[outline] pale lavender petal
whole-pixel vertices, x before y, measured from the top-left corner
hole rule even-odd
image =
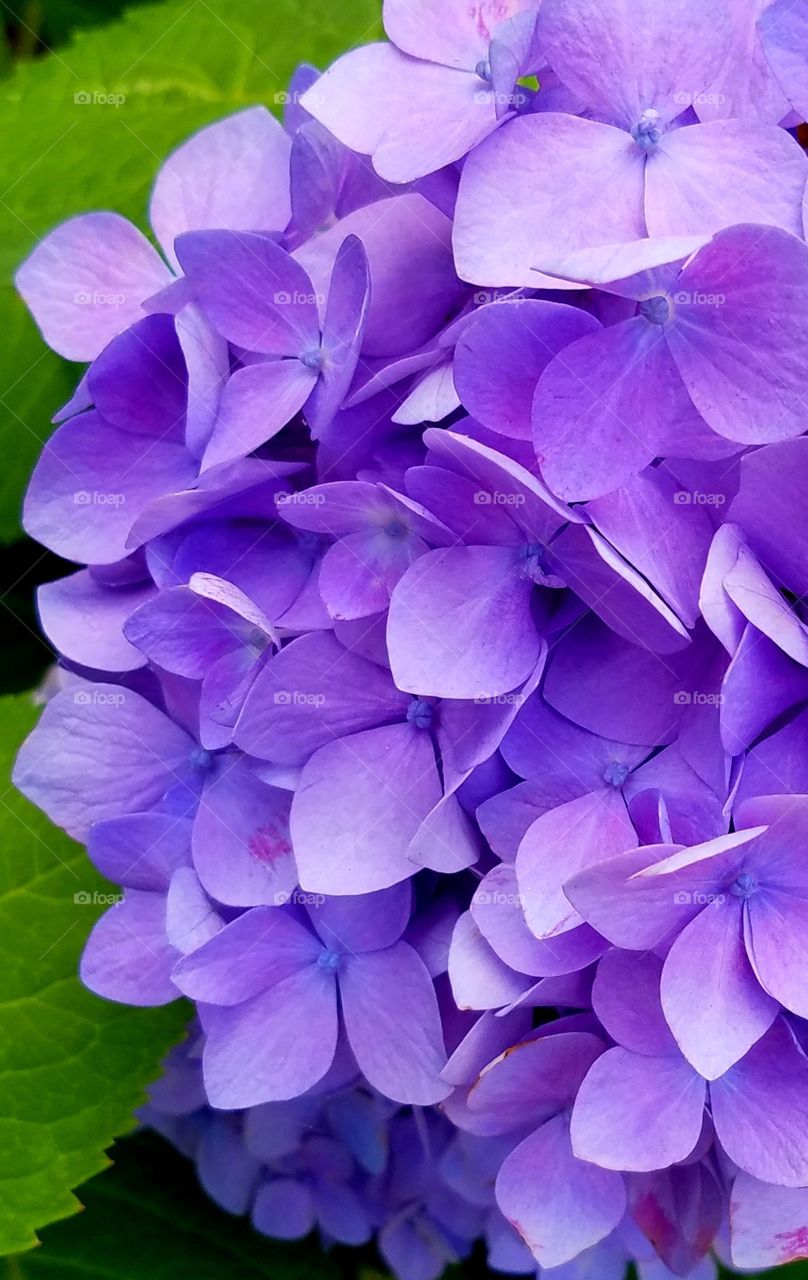
[[[86,943],[80,966],[81,979],[90,990],[107,999],[138,1006],[159,1006],[177,999],[180,993],[170,977],[177,954],[166,937],[166,900],[164,895],[129,890],[124,899],[108,910],[96,924]]]
[[[17,271],[15,284],[35,318],[48,345],[70,360],[87,361],[94,359],[110,340],[141,316],[141,302],[168,283],[172,276],[153,247],[136,227],[116,213],[91,213],[72,218],[60,225],[40,242]]]

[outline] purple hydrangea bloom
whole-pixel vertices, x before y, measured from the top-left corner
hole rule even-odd
[[[493,1270],[563,1280],[621,1280],[632,1262],[641,1280],[714,1280],[717,1262],[750,1269],[808,1256],[808,1015],[804,849],[808,784],[808,589],[805,157],[797,128],[808,112],[805,4],[755,1],[481,0],[472,4],[385,0],[386,42],[350,52],[324,74],[300,68],[283,125],[257,106],[200,132],[170,158],[155,182],[150,221],[164,257],[115,213],[89,214],[51,232],[18,270],[18,285],[49,344],[88,365],[30,481],[25,527],[77,569],[39,592],[40,619],[59,659],[40,723],[20,751],[14,779],[124,892],[88,938],[81,976],[101,996],[143,1006],[189,997],[199,1020],[156,1090],[146,1118],[194,1159],[207,1192],[269,1236],[376,1245],[398,1280],[433,1280],[483,1240]]]

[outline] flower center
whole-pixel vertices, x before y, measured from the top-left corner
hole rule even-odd
[[[615,761],[611,761],[605,768],[603,774],[603,780],[607,785],[616,789],[621,788],[630,772],[629,766],[623,762]]]
[[[309,347],[302,352],[299,357],[300,362],[308,369],[315,372],[321,372],[323,368],[325,360],[324,353],[320,347]]]
[[[670,305],[668,299],[663,295],[656,295],[641,302],[639,306],[639,312],[649,323],[661,326],[665,324],[670,316]]]
[[[211,753],[202,747],[195,747],[190,754],[189,761],[193,769],[203,773],[207,771],[211,765],[212,757]]]
[[[631,135],[640,148],[646,151],[650,151],[657,146],[661,139],[664,131],[659,112],[653,109],[647,109],[642,114],[640,119],[631,131]]]
[[[759,888],[758,883],[754,876],[747,872],[742,872],[730,887],[730,892],[735,896],[743,900],[747,900],[753,896]]]
[[[341,964],[342,956],[338,953],[328,948],[324,947],[318,956],[317,963],[320,968],[330,972],[336,972],[339,968]]]
[[[415,698],[410,703],[407,712],[407,722],[419,729],[426,730],[431,728],[433,720],[433,708],[431,704],[422,699]]]
[[[407,529],[402,521],[394,518],[389,521],[384,527],[384,532],[389,539],[393,540],[403,540],[407,535]]]
[[[492,80],[492,70],[490,60],[486,59],[479,61],[476,65],[475,70],[475,74],[483,81],[487,84],[490,84]]]

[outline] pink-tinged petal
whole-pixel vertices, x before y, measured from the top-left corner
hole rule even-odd
[[[204,887],[219,902],[232,906],[246,907],[267,904],[281,905],[291,893],[298,881],[289,828],[290,793],[263,784],[241,761],[224,768],[205,789],[195,820],[193,835],[194,862]]]
[[[723,231],[693,257],[679,278],[672,322],[666,327],[667,341],[688,392],[702,416],[716,433],[745,444],[778,442],[800,434],[805,426],[804,392],[808,371],[808,355],[804,341],[803,305],[808,283],[808,245],[783,230],[746,224]]]
[[[211,1107],[226,1109],[239,1109],[298,1097],[320,1081],[333,1062],[337,1044],[338,1026],[336,987],[332,975],[312,965],[243,1004],[230,1008],[205,1009],[204,1022],[207,1038],[203,1059],[205,1085]]]
[[[207,470],[243,458],[267,442],[290,422],[307,401],[317,383],[317,374],[296,359],[280,359],[254,364],[239,370],[229,379],[222,394],[217,415],[203,459],[203,468]]]
[[[176,241],[176,251],[188,279],[188,287],[202,312],[221,336],[246,350],[282,357],[295,357],[320,342],[317,302],[311,281],[303,268],[268,236],[248,231],[187,231]]]
[[[796,140],[775,124],[758,124],[745,120],[725,120],[678,129],[664,135],[647,168],[645,211],[650,236],[710,234],[745,222],[777,226],[802,236],[802,200],[808,173],[808,160]]]
[[[758,23],[766,59],[787,99],[804,121],[808,116],[808,65],[804,53],[808,39],[808,4],[803,0],[776,0],[762,14]]]
[[[149,810],[157,804],[186,769],[195,745],[188,734],[142,696],[118,685],[83,685],[60,693],[46,705],[38,724],[20,748],[13,774],[13,783],[54,821],[75,837],[83,840],[93,822]]]
[[[808,1061],[796,1044],[786,1023],[781,1019],[727,1074],[710,1085],[712,1114],[717,1136],[726,1153],[742,1170],[765,1182],[788,1187],[804,1187],[808,1182]]]
[[[716,1079],[736,1063],[767,1031],[779,1012],[779,1005],[760,986],[747,956],[744,944],[741,900],[728,891],[712,902],[684,929],[669,952],[662,974],[661,995],[665,1016],[682,1052],[701,1075],[710,1080]]]
[[[330,632],[299,637],[268,662],[251,689],[236,731],[236,742],[246,753],[281,764],[303,765],[316,750],[337,740],[381,724],[405,720],[410,698],[395,688],[388,672],[375,663],[344,648]]]
[[[651,1172],[686,1159],[697,1145],[703,1126],[706,1084],[679,1055],[655,1057],[633,1053],[621,1046],[607,1051],[593,1064],[579,1091],[572,1114],[571,1137],[574,1154],[603,1168],[636,1172]]]
[[[550,488],[565,500],[597,498],[623,485],[653,460],[659,448],[659,423],[662,413],[678,412],[687,395],[665,344],[662,329],[639,316],[578,340],[554,359],[540,378],[533,405],[533,436],[543,476]]]
[[[307,241],[294,255],[307,271],[321,300],[326,300],[336,258],[347,236],[357,236],[362,242],[370,264],[371,297],[363,341],[364,357],[393,357],[408,354],[426,344],[445,326],[446,319],[466,296],[466,291],[458,281],[452,255],[452,223],[449,217],[420,194],[412,192],[382,200],[348,214],[332,227]],[[402,278],[408,280],[405,292],[400,287]]]
[[[134,670],[145,665],[146,659],[124,636],[123,625],[132,613],[155,595],[155,589],[151,583],[139,583],[129,587],[106,587],[85,569],[77,573],[40,587],[37,592],[37,604],[42,629],[61,654],[72,662],[101,671],[120,672]]]
[[[802,1017],[808,1016],[808,994],[804,977],[808,963],[808,899],[768,886],[748,902],[746,926],[749,956],[757,978],[768,993],[786,1008]]]
[[[182,444],[154,439],[113,428],[93,411],[66,422],[47,442],[34,471],[25,500],[23,515],[26,530],[36,539],[65,558],[98,565],[114,563],[129,554],[128,541],[133,524],[149,504],[167,493],[192,485],[197,471],[193,460]]]
[[[500,25],[520,13],[534,9],[533,0],[484,0],[472,6],[462,0],[385,0],[383,11],[384,27],[389,38],[403,53],[440,64],[473,70],[477,63],[488,56],[488,48]]]
[[[344,958],[338,974],[343,1016],[349,1041],[359,1066],[369,1083],[394,1101],[415,1105],[429,1105],[441,1101],[452,1089],[440,1080],[440,1073],[446,1062],[438,1005],[431,979],[423,962],[414,950],[405,943],[400,942],[383,950]]]
[[[654,0],[634,0],[629,16],[620,0],[544,0],[539,21],[539,39],[555,72],[585,105],[630,129],[637,125],[647,107],[653,108],[665,123],[675,117],[708,86],[721,67],[729,47],[730,25],[727,10],[720,0],[676,0],[665,6]]]
[[[204,945],[180,961],[174,975],[178,988],[192,998],[211,1005],[235,1006],[315,965],[322,946],[314,935],[290,915],[277,907],[258,907],[239,916]]]
[[[141,302],[171,281],[171,274],[143,233],[116,213],[91,213],[70,219],[45,236],[17,271],[15,284],[35,318],[46,342],[59,354],[76,361],[92,361],[110,341],[142,315]]]
[[[629,242],[646,236],[643,214],[644,163],[640,149],[624,130],[568,115],[549,113],[519,118],[477,147],[464,166],[458,199],[454,238],[457,271],[462,278],[480,286],[560,287],[559,282],[551,283],[541,272],[553,272],[569,253],[585,248]],[[600,198],[607,186],[612,196],[606,205]],[[499,193],[495,202],[490,199],[492,189]]]
[[[454,367],[454,382],[463,405],[472,416],[493,430],[514,438],[531,439],[532,404],[538,380],[552,358],[573,342],[586,335],[600,330],[600,324],[593,316],[581,309],[553,302],[528,299],[516,299],[509,303],[492,304],[481,309],[476,318],[463,332],[456,347]]]
[[[289,1240],[303,1240],[315,1227],[315,1216],[313,1196],[313,1187],[289,1178],[274,1178],[262,1185],[256,1193],[252,1208],[252,1223],[257,1231],[274,1239]]]
[[[773,1186],[740,1171],[732,1185],[730,1205],[731,1259],[734,1266],[744,1270],[758,1272],[808,1257],[808,1188],[789,1188]]]
[[[198,132],[168,157],[158,175],[150,202],[150,222],[169,259],[178,267],[173,250],[175,236],[190,230],[217,229],[256,231],[283,231],[290,220],[289,163],[292,139],[265,107],[255,106],[219,121]]]
[[[414,874],[420,868],[408,855],[408,844],[440,796],[440,782],[430,735],[408,724],[398,724],[358,733],[320,748],[304,767],[292,805],[291,826],[293,845],[303,890],[335,895],[368,893],[394,885]]]
[[[655,1056],[678,1056],[675,1043],[663,1015],[660,999],[661,960],[651,952],[639,953],[612,948],[601,958],[592,989],[592,1006],[604,1028],[615,1041],[633,1053]]]
[[[515,1002],[529,987],[530,981],[527,977],[517,973],[498,957],[492,946],[484,938],[471,913],[466,912],[458,918],[452,937],[448,969],[454,999],[459,1009],[501,1009]]]
[[[469,699],[503,695],[525,682],[538,663],[542,643],[531,614],[532,581],[522,574],[517,549],[494,547],[458,547],[427,552],[407,572],[392,593],[388,627],[388,640],[393,676],[398,687],[424,696]],[[510,638],[507,647],[500,643],[504,633]]]
[[[360,239],[350,235],[340,247],[335,260],[322,334],[321,357],[323,361],[321,375],[306,411],[306,418],[315,439],[323,434],[345,401],[357,368],[370,304],[370,269],[367,254]]]
[[[615,1228],[625,1212],[627,1194],[621,1175],[578,1160],[573,1156],[566,1119],[560,1116],[549,1121],[518,1146],[501,1167],[496,1184],[497,1201],[503,1213],[523,1238],[542,1267],[559,1267],[604,1238]]]
[[[576,873],[635,847],[637,838],[629,818],[624,800],[619,791],[605,788],[559,806],[538,818],[528,830],[519,848],[515,868],[527,924],[537,938],[551,938],[575,928],[583,922],[564,892],[564,884]]]
[[[191,864],[191,820],[161,813],[141,813],[95,823],[88,836],[87,851],[92,862],[108,879],[135,889],[166,892],[176,869]]]
[[[166,900],[164,895],[130,890],[124,899],[108,910],[96,924],[86,943],[80,966],[81,979],[90,990],[107,999],[136,1006],[160,1006],[177,999],[180,993],[170,977],[177,955],[166,936]]]

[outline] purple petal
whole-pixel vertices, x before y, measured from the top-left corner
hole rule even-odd
[[[437,1001],[428,971],[417,953],[405,943],[400,942],[387,949],[344,958],[339,978],[343,1015],[349,1040],[358,1064],[371,1085],[393,1100],[414,1105],[429,1105],[440,1101],[452,1090],[440,1080],[440,1073],[446,1062]]]
[[[293,854],[289,826],[290,797],[286,792],[266,785],[254,776],[243,761],[236,761],[221,771],[205,789],[195,821],[193,835],[194,862],[202,882],[209,893],[223,904],[242,907],[283,903],[297,884],[298,876]]]
[[[549,112],[518,119],[476,148],[465,164],[459,192],[454,240],[459,276],[480,286],[560,287],[540,273],[554,270],[570,252],[589,247],[629,242],[646,236],[643,213],[644,161],[639,147],[627,133],[605,124]],[[607,186],[612,196],[605,205],[599,197]],[[492,190],[499,194],[496,202],[489,199]]]
[[[742,1170],[766,1182],[789,1187],[804,1187],[808,1181],[808,1064],[786,1024],[781,1020],[723,1077],[711,1084],[711,1108],[717,1136],[727,1154]]]
[[[269,237],[251,232],[210,230],[185,232],[176,242],[176,250],[194,298],[215,329],[226,339],[245,349],[281,357],[295,357],[313,346],[319,347],[319,329],[316,300],[312,283],[304,269]]]
[[[198,132],[168,157],[158,175],[150,202],[150,221],[157,237],[173,264],[178,266],[173,249],[175,237],[186,231],[219,228],[263,232],[284,230],[290,220],[289,167],[291,140],[283,128],[264,106],[254,106],[219,121]]]
[[[314,966],[322,948],[315,936],[282,909],[275,907],[256,907],[238,917],[205,944],[179,962],[174,974],[177,986],[192,998],[211,1005],[236,1006]]]
[[[651,1172],[686,1159],[696,1147],[702,1130],[706,1090],[705,1083],[687,1063],[677,1056],[653,1057],[633,1053],[621,1046],[609,1050],[594,1063],[580,1088],[572,1115],[571,1132],[573,1151],[580,1158],[603,1168],[639,1172]]]
[[[160,1006],[177,999],[180,993],[172,981],[171,972],[178,955],[166,937],[166,900],[164,895],[130,890],[124,899],[108,910],[96,924],[86,943],[80,966],[81,979],[90,990],[107,999],[136,1006]]]
[[[293,974],[273,988],[234,1008],[206,1009],[204,1018],[207,1040],[203,1058],[205,1084],[211,1106],[224,1109],[238,1109],[300,1096],[322,1079],[330,1067],[336,1050],[338,1027],[336,988],[332,975],[314,966]]]
[[[67,577],[40,587],[37,593],[37,604],[42,629],[64,657],[78,664],[101,671],[118,672],[131,671],[143,666],[147,660],[124,636],[123,626],[132,613],[154,596],[155,590],[151,583],[139,583],[130,587],[105,588],[89,571],[82,570]]]
[[[69,360],[86,361],[93,360],[110,341],[141,316],[141,302],[168,283],[172,275],[141,231],[116,213],[91,213],[67,220],[42,240],[17,271],[15,284],[35,318],[48,345]]]
[[[38,724],[21,747],[14,770],[14,784],[54,821],[75,837],[83,840],[93,822],[148,810],[157,804],[187,766],[195,745],[186,733],[140,695],[117,685],[87,685],[60,693],[47,704]],[[93,778],[93,786],[88,788],[87,779]]]
[[[391,886],[413,875],[419,867],[408,855],[408,846],[424,818],[440,798],[440,781],[429,735],[406,723],[356,733],[319,749],[304,767],[292,807],[291,824],[294,850],[302,886],[306,891],[335,895],[367,893]]]
[[[533,583],[521,574],[517,550],[495,547],[458,547],[428,552],[409,569],[393,592],[389,618],[388,640],[392,670],[397,686],[427,696],[470,699],[503,695],[524,683],[538,662],[542,645],[530,612]],[[510,636],[507,648],[499,642],[503,632]]]
[[[626,1205],[626,1193],[621,1175],[578,1160],[573,1156],[566,1119],[560,1116],[549,1121],[519,1145],[503,1164],[496,1182],[497,1202],[505,1215],[523,1238],[542,1267],[557,1268],[606,1237],[623,1217]],[[554,1171],[552,1178],[545,1177],[547,1169]]]
[[[89,833],[87,844],[88,857],[108,879],[135,889],[166,892],[177,868],[191,866],[191,820],[162,813],[142,813],[95,823]]]
[[[258,363],[239,370],[229,379],[222,394],[217,415],[203,459],[203,468],[207,470],[243,458],[267,442],[292,420],[310,396],[316,384],[316,373],[296,359],[282,359]]]

